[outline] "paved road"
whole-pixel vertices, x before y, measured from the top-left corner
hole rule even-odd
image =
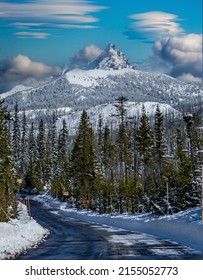
[[[86,260],[109,259],[113,260],[130,259],[143,259],[147,260],[156,259],[203,259],[203,256],[188,248],[177,244],[168,240],[162,240],[150,235],[122,230],[115,228],[83,222],[69,218],[57,215],[57,209],[43,207],[40,203],[32,201],[31,204],[31,211],[33,218],[37,220],[41,225],[49,229],[51,233],[45,242],[40,245],[37,249],[33,249],[18,257],[18,259],[25,260]]]

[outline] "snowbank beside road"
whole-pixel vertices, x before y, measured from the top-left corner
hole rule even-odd
[[[66,204],[50,197],[51,196],[43,195],[35,198],[35,199],[44,203],[48,206],[55,207],[53,208],[58,209],[57,214],[70,217],[76,219],[89,222],[103,224],[128,230],[133,231],[138,231],[157,236],[165,239],[169,239],[190,247],[201,252],[203,255],[203,222],[201,219],[201,208],[196,208],[181,212],[172,216],[155,217],[151,215],[147,214],[139,214],[135,215],[125,214],[112,214],[114,215],[106,214],[99,214],[89,211],[79,211],[75,209],[71,208],[66,208]]]
[[[19,206],[19,219],[12,220],[7,223],[0,223],[0,260],[13,258],[17,255],[31,247],[35,246],[43,240],[48,234],[48,230],[45,229],[27,215],[27,210],[25,205],[20,203]]]

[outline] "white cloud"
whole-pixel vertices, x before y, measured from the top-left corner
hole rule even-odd
[[[177,36],[170,38],[163,38],[154,44],[154,52],[156,57],[160,58],[163,62],[168,64],[171,70],[169,74],[177,78],[188,80],[198,81],[202,79],[202,34],[186,34],[188,35]]]
[[[39,62],[35,62],[25,55],[20,54],[15,57],[11,58],[8,58],[0,62],[0,89],[4,89],[3,90],[11,88],[17,84],[21,83],[26,84],[26,82],[30,79],[32,79],[38,81],[45,78],[45,77],[59,73],[61,69],[58,67],[51,67],[46,65],[46,64]]]
[[[5,74],[4,72],[4,77],[9,80],[19,76],[23,77],[40,77],[56,73],[59,69],[54,67],[54,68],[48,66],[43,63],[39,62],[34,62],[28,57],[20,54],[15,57],[8,60],[7,63],[7,68]]]
[[[178,79],[183,81],[194,82],[201,83],[202,82],[202,78],[198,77],[194,77],[192,74],[188,73],[186,74],[182,74],[182,75],[178,77]]]
[[[103,49],[102,49],[97,46],[93,44],[92,44],[85,47],[76,54],[72,60],[71,65],[72,68],[81,67],[86,67],[98,57],[103,51]]]
[[[48,28],[66,29],[94,29],[101,28],[98,26],[88,25],[72,24],[54,23],[44,23],[24,22],[15,22],[8,25],[11,26],[15,27],[19,29],[30,30],[30,31],[35,28],[35,32],[37,30],[50,29]],[[24,33],[22,32],[17,32],[19,33],[14,33],[16,34]],[[31,33],[30,37],[32,34],[32,32],[29,33]],[[46,33],[49,35],[51,34]],[[48,37],[47,35],[46,37]]]
[[[178,22],[179,21],[181,20],[178,16],[173,14],[167,13],[160,11],[153,11],[149,12],[131,15],[128,17],[134,20],[135,20],[130,26],[128,31],[124,33],[130,38],[128,39],[141,39],[144,41],[155,41],[159,39],[164,36],[174,36],[178,34],[182,34],[184,31],[180,26]]]
[[[21,27],[25,28],[27,23],[27,27],[30,27],[29,21],[33,21],[33,23],[40,21],[47,25],[51,22],[55,22],[55,27],[57,27],[57,24],[63,23],[64,24],[72,24],[70,23],[79,24],[94,23],[100,20],[90,14],[95,13],[107,8],[108,7],[93,5],[90,1],[84,0],[48,0],[36,0],[34,3],[33,1],[22,3],[18,3],[4,2],[0,3],[0,18],[7,20],[11,20],[22,21]],[[70,27],[73,28],[74,24]],[[95,28],[92,25],[91,28]],[[78,26],[75,27],[78,28]]]
[[[41,39],[45,39],[49,37],[50,35],[49,33],[35,32],[17,32],[13,34],[19,38],[28,38]]]

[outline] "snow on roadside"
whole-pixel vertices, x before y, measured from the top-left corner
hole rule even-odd
[[[49,231],[41,226],[33,219],[28,216],[26,207],[23,203],[19,203],[19,219],[14,219],[8,222],[9,223],[3,222],[0,223],[0,260],[7,259],[11,259],[22,252],[27,250],[29,248],[36,246],[48,235]]]
[[[138,214],[134,215],[130,214],[98,214],[90,211],[82,210],[80,211],[73,208],[67,208],[65,203],[58,200],[54,199],[47,195],[35,196],[35,200],[42,202],[47,206],[51,206],[58,210],[56,213],[63,216],[67,216],[71,218],[94,223],[102,224],[127,230],[132,231],[138,231],[157,236],[158,237],[171,240],[190,247],[201,252],[203,255],[203,222],[201,219],[201,208],[195,208],[172,215],[159,217],[155,217],[149,214]]]

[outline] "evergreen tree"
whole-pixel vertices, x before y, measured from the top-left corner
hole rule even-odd
[[[38,170],[38,166],[39,160],[37,150],[37,143],[35,135],[34,125],[33,122],[32,122],[29,134],[29,156],[27,170],[25,177],[25,186],[30,193],[38,192],[42,190],[42,183],[40,179],[40,177],[37,171]]]
[[[52,163],[51,146],[51,133],[50,129],[49,129],[47,134],[45,146],[45,163],[44,178],[46,183],[50,188],[51,182],[51,181],[53,178],[53,168]]]
[[[59,173],[60,177],[58,179],[59,183],[60,181],[61,191],[69,191],[69,193],[71,192],[70,187],[69,180],[70,182],[70,172],[69,145],[69,139],[67,125],[65,120],[64,118],[62,128],[59,133],[58,142],[58,159]]]
[[[36,172],[42,183],[43,185],[45,182],[45,164],[46,146],[45,129],[44,123],[42,119],[41,118],[39,125],[37,138],[36,142],[37,146],[37,157],[38,161],[37,168]]]
[[[25,112],[23,114],[22,125],[21,142],[20,149],[21,147],[20,158],[20,172],[22,175],[23,176],[25,175],[28,162],[29,157],[28,153],[29,151],[28,140],[29,136],[28,133],[28,129],[27,120]]]
[[[183,136],[179,128],[177,131],[177,144],[176,161],[175,182],[175,203],[181,210],[185,210],[189,207],[194,207],[196,203],[195,195],[193,187],[193,171],[194,167],[192,157],[188,155],[187,150],[184,149],[184,145]]]
[[[13,162],[12,151],[10,146],[9,135],[9,131],[8,124],[9,126],[10,115],[4,103],[4,101],[0,100],[0,222],[6,221],[12,217],[16,217],[17,213],[17,206],[16,197],[17,187],[16,176],[14,172],[13,166]]]
[[[149,125],[149,120],[144,107],[143,107],[142,111],[142,115],[140,119],[140,123],[136,133],[136,138],[138,154],[139,159],[138,160],[138,165],[140,175],[142,178],[142,183],[144,192],[146,196],[146,209],[147,211],[151,210],[152,202],[154,200],[155,196],[155,188],[153,174],[154,163],[153,158],[153,134],[150,126]]]
[[[164,134],[164,118],[162,113],[160,110],[158,104],[156,110],[155,114],[154,135],[154,148],[153,155],[155,164],[154,175],[154,179],[155,183],[156,191],[155,203],[159,206],[159,210],[160,208],[162,213],[163,212],[167,211],[167,204],[168,202],[166,198],[166,193],[168,181],[167,177],[168,175],[168,160],[166,154],[166,144]]]
[[[58,141],[57,137],[56,120],[56,115],[57,114],[53,113],[52,122],[51,131],[50,129],[51,145],[51,155],[52,169],[53,179],[57,179],[59,176],[58,156]]]
[[[155,144],[154,147],[154,154],[157,167],[156,171],[163,173],[163,169],[165,165],[166,161],[166,146],[164,134],[164,119],[163,114],[160,110],[159,106],[157,104],[157,107],[155,115],[154,135]]]
[[[104,211],[106,212],[110,212],[114,210],[114,207],[113,202],[116,198],[115,193],[115,182],[116,184],[115,178],[115,174],[116,154],[116,149],[115,145],[111,142],[111,138],[109,126],[105,126],[102,142],[102,162],[104,169],[105,185],[103,201],[104,207]]]
[[[18,172],[20,171],[21,164],[20,163],[20,158],[21,136],[20,132],[19,117],[19,113],[18,104],[16,103],[14,108],[14,112],[13,129],[12,145],[13,151],[14,161],[15,167]]]
[[[186,124],[186,129],[188,140],[188,148],[189,154],[191,157],[193,163],[196,167],[198,164],[198,159],[199,155],[198,151],[201,150],[202,144],[202,139],[199,132],[200,132],[199,128],[201,127],[202,123],[202,122],[201,118],[199,114],[193,113],[195,114],[188,114],[184,116],[184,120]]]
[[[81,117],[78,132],[74,144],[71,157],[71,170],[74,187],[75,196],[78,202],[82,202],[84,199],[91,200],[95,185],[94,186],[95,172],[95,165],[96,159],[94,145],[94,134],[90,124],[88,116],[86,111],[83,111]]]
[[[115,115],[118,116],[120,118],[121,124],[125,124],[124,123],[126,116],[127,112],[126,107],[126,103],[128,100],[126,97],[122,96],[120,96],[117,100],[116,98],[116,102],[114,106],[116,107],[117,114]]]
[[[152,158],[153,148],[153,134],[151,129],[149,125],[149,120],[144,108],[143,106],[142,115],[140,120],[140,124],[139,126],[136,134],[137,148],[139,153],[139,157],[140,165],[148,166],[150,163]]]
[[[59,138],[58,149],[60,157],[63,158],[64,161],[66,161],[68,157],[69,150],[68,135],[68,130],[65,118],[63,121],[63,125],[61,130],[59,134]]]

